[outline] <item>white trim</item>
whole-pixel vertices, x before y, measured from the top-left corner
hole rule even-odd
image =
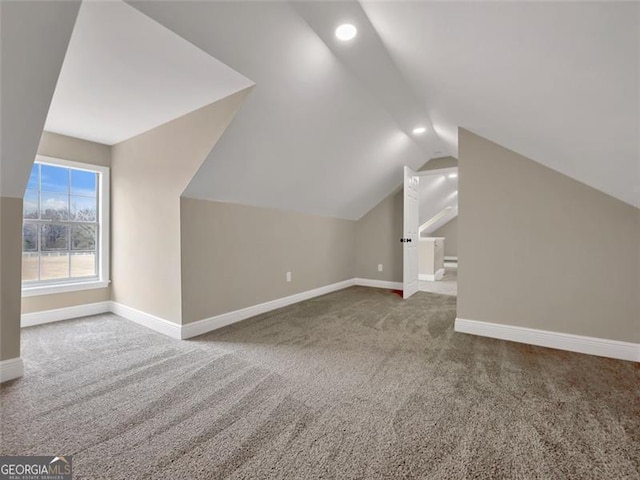
[[[99,234],[98,251],[97,279],[81,280],[74,281],[70,279],[65,283],[53,283],[49,284],[40,282],[22,287],[22,297],[27,297],[62,293],[108,287],[110,280],[110,168],[106,166],[79,162],[41,155],[37,155],[35,161],[42,164],[64,167],[98,173],[98,230]]]
[[[420,170],[415,172],[415,176],[421,177],[435,175],[445,175],[451,173],[458,173],[458,166],[454,167],[447,167],[438,169],[424,170]]]
[[[458,257],[456,256],[444,256],[444,261],[447,262],[447,261],[452,262],[458,262]]]
[[[360,278],[355,278],[355,285],[368,287],[388,289],[397,290],[403,290],[403,283],[401,282],[386,281],[380,280]]]
[[[181,331],[181,339],[188,339],[261,314],[306,300],[347,288],[354,285],[354,279],[349,279],[344,281],[332,284],[296,294],[245,308],[229,312],[195,322],[183,325]]]
[[[612,340],[601,338],[576,335],[529,328],[456,318],[454,331],[505,340],[551,348],[624,360],[640,362],[640,344]]]
[[[111,187],[110,178],[110,168],[106,167],[98,167],[99,174],[99,191],[98,200],[99,204],[98,208],[99,218],[99,232],[100,240],[98,245],[99,249],[98,275],[101,281],[110,283],[110,229],[111,225],[110,208],[110,191]]]
[[[105,288],[109,286],[110,281],[107,280],[103,281],[98,280],[94,281],[90,281],[70,283],[43,285],[38,285],[30,287],[22,287],[22,298],[28,297],[63,293],[77,291],[96,289]]]
[[[54,157],[43,155],[36,155],[36,162],[53,166],[59,166],[92,172],[99,171],[101,172],[105,169],[109,168],[98,164],[93,164],[84,162],[80,162],[69,160],[62,158]]]
[[[15,358],[9,359],[8,360],[0,361],[0,383],[15,379],[23,376],[24,372],[24,367],[22,359],[19,357]]]
[[[139,324],[163,334],[175,339],[181,339],[181,326],[175,323],[116,302],[111,302],[111,312],[124,318]]]
[[[111,302],[109,301],[94,303],[68,307],[24,314],[21,315],[21,327],[27,327],[65,320],[99,314],[106,313],[111,311]]]
[[[110,312],[175,339],[188,339],[251,317],[306,300],[347,288],[354,285],[395,290],[402,290],[403,286],[402,282],[396,282],[359,278],[355,278],[259,304],[183,325],[178,324],[116,302],[110,301],[22,315],[21,325],[24,327],[84,316]]]
[[[458,205],[454,206],[448,206],[438,212],[419,226],[419,234],[422,235],[425,231],[428,234],[436,231],[458,216]],[[420,237],[423,238],[435,238],[433,237]],[[444,237],[435,237],[438,238],[446,238]]]
[[[444,276],[445,272],[444,268],[438,270],[435,274],[419,274],[419,280],[426,281],[437,281],[441,280]]]

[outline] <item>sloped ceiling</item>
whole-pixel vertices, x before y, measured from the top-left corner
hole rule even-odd
[[[1,39],[0,43],[2,64],[1,72],[0,171],[0,194],[7,197],[22,198],[38,146],[49,107],[80,5],[79,1],[53,2],[4,2],[0,3],[1,21]]]
[[[283,209],[350,219],[359,218],[397,187],[402,177],[402,166],[406,164],[416,169],[429,158],[431,145],[411,138],[396,118],[333,52],[332,48],[350,48],[347,44],[329,46],[319,37],[296,9],[288,3],[254,2],[142,2],[131,4],[234,69],[256,82],[256,87],[185,192],[185,196]]]
[[[257,83],[255,91],[186,190],[187,196],[357,219],[399,185],[402,164],[415,168],[433,156],[457,155],[457,127],[462,126],[626,202],[640,206],[638,58],[638,4],[599,3],[379,2],[135,2],[130,4]],[[336,25],[349,21],[357,26],[360,34],[350,43],[341,43],[332,35]],[[414,124],[425,124],[429,130],[423,139],[409,134]]]
[[[241,75],[124,2],[114,0],[110,1],[85,1],[81,6],[46,122],[45,130],[109,145],[113,145],[217,101],[252,85],[252,81]]]
[[[630,204],[640,206],[640,37],[640,4],[633,2],[363,2],[363,8],[414,92],[419,96],[441,138],[455,151],[457,144],[457,126],[463,127]]]

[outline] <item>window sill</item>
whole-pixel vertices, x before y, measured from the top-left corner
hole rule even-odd
[[[87,290],[105,288],[110,284],[110,280],[96,280],[98,281],[80,282],[76,283],[58,284],[37,286],[25,287],[22,288],[22,297],[28,297],[44,295],[56,294]]]

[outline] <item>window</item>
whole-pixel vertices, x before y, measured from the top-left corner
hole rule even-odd
[[[24,198],[23,217],[22,280],[23,296],[37,295],[93,288],[100,288],[108,285],[109,228],[108,219],[109,168],[38,156],[33,166]]]

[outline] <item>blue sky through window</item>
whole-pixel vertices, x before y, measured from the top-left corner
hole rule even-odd
[[[41,191],[52,192],[68,193],[68,188],[69,178],[68,169],[60,167],[48,165],[41,165]]]
[[[27,189],[37,191],[40,183],[40,190],[44,192],[59,193],[96,197],[97,173],[49,165],[34,163],[28,183]]]
[[[71,193],[77,195],[96,196],[96,173],[79,170],[71,170]]]

